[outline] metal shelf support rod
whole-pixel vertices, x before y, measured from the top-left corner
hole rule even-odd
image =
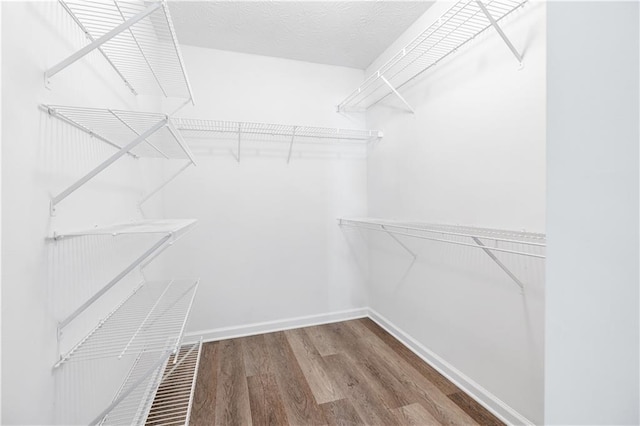
[[[139,207],[175,179],[190,166],[194,163],[188,162],[168,179],[156,188],[147,194],[139,201],[138,205]]]
[[[135,260],[94,295],[58,324],[58,329],[61,330],[78,316],[124,277],[147,258],[150,256],[172,237],[172,234],[168,234],[162,238],[144,253]]]
[[[494,253],[491,252],[480,239],[476,237],[472,237],[476,244],[481,247],[486,254],[515,282],[520,288],[522,290],[524,290],[524,284],[508,269],[509,268],[497,258]]]
[[[524,58],[513,45],[509,39],[500,27],[496,20],[495,20],[481,0],[476,0],[476,2],[494,28],[508,47],[512,53],[516,58],[521,65]]]
[[[397,237],[386,229],[385,225],[380,225],[382,230],[384,231],[393,239],[405,250],[412,256],[414,260],[417,258],[417,255],[410,249]]]
[[[287,164],[289,164],[291,157],[292,153],[292,149],[295,137],[297,126],[294,126],[293,129],[291,137],[290,145],[287,160]]]
[[[380,74],[380,78],[391,90],[405,105],[410,111],[411,113],[415,114],[415,111],[411,106],[399,93],[391,84],[382,74]]]
[[[156,2],[148,6],[144,11],[143,11],[124,22],[108,32],[88,45],[79,50],[67,58],[45,72],[45,81],[56,74],[103,44],[146,17],[162,6],[160,2]]]
[[[126,154],[151,135],[168,123],[168,118],[165,118],[157,123],[132,141],[95,168],[66,189],[51,200],[51,210],[53,211],[55,206],[61,201],[109,166],[121,157]]]

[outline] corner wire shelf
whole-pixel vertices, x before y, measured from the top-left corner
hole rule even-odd
[[[318,127],[248,122],[210,120],[183,118],[176,118],[176,126],[186,138],[192,138],[205,137],[213,135],[222,136],[237,136],[237,161],[240,162],[240,150],[243,137],[261,135],[266,137],[281,138],[289,141],[287,163],[290,163],[293,146],[296,139],[309,140],[318,139],[357,142],[367,142],[383,138],[383,133],[378,130],[364,130]]]
[[[156,257],[188,232],[196,223],[196,219],[186,220],[151,220],[93,228],[85,230],[56,233],[49,240],[59,240],[68,238],[95,235],[109,235],[113,236],[143,234],[160,234],[161,238],[142,254],[138,257],[93,295],[74,311],[58,323],[59,332],[81,314],[128,274],[138,266],[143,268]]]
[[[496,255],[496,253],[506,253],[540,259],[545,259],[546,238],[545,234],[512,231],[473,227],[395,221],[370,218],[357,218],[351,219],[339,218],[339,226],[350,227],[386,233],[396,241],[403,249],[416,258],[416,254],[396,236],[403,236],[464,246],[483,250],[520,288],[524,290],[524,284]],[[494,245],[487,245],[486,240],[492,241]],[[515,244],[518,248],[512,248]]]
[[[138,287],[91,331],[70,350],[61,356],[59,361],[54,365],[54,369],[67,363],[98,359],[144,353],[155,353],[156,355],[169,352],[175,354],[181,345],[182,338],[199,282],[198,280],[167,280],[161,281],[144,282]]]
[[[116,148],[116,152],[52,199],[50,205],[52,215],[54,214],[56,205],[123,156],[128,154],[137,157],[156,157],[187,160],[187,165],[181,171],[191,164],[195,165],[195,160],[187,145],[169,117],[163,114],[106,109],[87,108],[51,105],[40,106],[51,115],[72,126]],[[156,189],[141,201],[145,201],[160,189]],[[164,187],[169,182],[164,182],[160,188]]]
[[[91,424],[107,425],[111,424],[136,425],[188,425],[190,416],[202,345],[201,341],[183,345],[178,352],[173,363],[167,361],[169,353],[165,353],[160,358],[151,356],[149,352],[142,352],[131,369],[125,381],[115,396],[112,402]]]
[[[391,58],[340,103],[337,108],[338,112],[365,110],[381,101],[391,94],[396,95],[410,111],[414,112],[413,108],[400,94],[398,90],[491,27],[495,29],[520,64],[522,63],[522,56],[517,50],[497,23],[527,2],[527,0],[459,0],[436,21]]]
[[[166,97],[173,97],[185,99],[183,106],[194,100],[181,53],[166,1],[114,0],[93,1],[83,0],[58,0],[87,37],[90,43],[45,72],[45,82],[55,75],[93,50],[98,50],[133,93],[160,94]]]

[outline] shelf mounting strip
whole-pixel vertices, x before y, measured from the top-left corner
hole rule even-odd
[[[398,239],[395,235],[405,236],[481,249],[509,276],[520,289],[524,289],[524,283],[498,258],[494,252],[508,253],[542,259],[546,258],[542,251],[546,246],[546,240],[544,234],[531,233],[459,226],[392,221],[370,218],[363,218],[353,219],[339,218],[339,226],[344,226],[387,233],[391,237],[416,259],[416,254]],[[515,244],[529,249],[513,249],[508,247]],[[494,246],[487,245],[481,240],[488,240],[496,242]],[[467,238],[471,239],[473,243],[463,241]],[[503,247],[497,247],[500,243]]]
[[[139,222],[100,227],[79,231],[56,233],[48,240],[57,240],[92,235],[108,235],[112,236],[142,234],[160,234],[161,238],[145,251],[74,311],[58,323],[58,329],[59,333],[77,317],[134,269],[139,266],[143,268],[163,251],[188,232],[195,224],[197,220],[147,220]]]
[[[127,154],[137,157],[156,157],[187,160],[187,165],[195,164],[195,160],[190,150],[172,121],[168,116],[162,114],[104,109],[74,107],[51,105],[40,106],[52,116],[116,148],[116,152],[71,185],[51,199],[50,205],[51,215],[55,214],[56,205],[81,187],[120,158]],[[169,182],[164,182],[159,189],[153,191],[142,200],[145,201]]]
[[[383,132],[376,130],[364,130],[333,128],[265,123],[228,121],[181,118],[175,118],[176,126],[185,138],[197,138],[215,135],[222,136],[228,136],[237,135],[237,161],[240,162],[240,151],[242,138],[253,135],[288,139],[288,146],[287,164],[291,159],[295,139],[310,140],[326,140],[360,142],[367,142],[378,140],[383,137]]]
[[[337,107],[338,112],[362,111],[378,103],[391,94],[396,95],[409,111],[415,113],[414,109],[400,93],[399,89],[475,38],[489,28],[493,27],[521,66],[522,56],[500,27],[498,22],[526,3],[527,0],[459,0],[436,21],[415,38],[371,75],[355,90],[344,99]]]
[[[99,51],[133,93],[160,94],[166,97],[173,97],[185,99],[185,104],[193,101],[192,92],[167,4],[165,0],[148,2],[139,0],[82,1],[74,0],[58,0],[91,42],[45,72],[45,84],[52,77],[93,50]]]

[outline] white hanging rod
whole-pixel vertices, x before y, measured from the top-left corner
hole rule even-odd
[[[49,114],[111,145],[119,150],[53,198],[51,202],[51,214],[55,212],[56,205],[123,156],[129,154],[139,157],[159,157],[181,159],[187,159],[190,163],[195,165],[195,160],[187,145],[169,117],[162,114],[107,109],[87,108],[52,105],[41,105]]]
[[[180,238],[195,225],[196,220],[147,220],[139,222],[92,228],[84,231],[77,231],[60,234],[50,239],[54,240],[63,238],[96,235],[110,235],[114,236],[131,234],[162,234],[161,238],[132,262],[70,314],[58,323],[59,334],[63,329],[138,266],[144,267],[162,252]]]
[[[89,39],[90,43],[45,72],[45,81],[75,62],[90,52],[97,49],[134,93],[160,94],[166,97],[176,97],[186,99],[193,102],[193,95],[177,40],[167,4],[165,0],[149,2],[134,0],[91,1],[59,0],[63,7]]]
[[[478,228],[443,225],[405,223],[375,219],[346,219],[342,218],[338,221],[340,226],[353,227],[422,239],[459,245],[491,251],[508,253],[544,259],[544,254],[523,251],[500,247],[480,245],[474,239],[487,240],[492,240],[497,243],[514,244],[536,247],[543,249],[546,245],[544,234],[524,233]],[[475,243],[468,243],[461,241],[446,239],[446,236],[463,237],[471,238]],[[441,234],[442,238],[424,234]]]
[[[53,368],[57,368],[67,362],[114,357],[120,358],[128,354],[135,354],[142,351],[151,352],[163,352],[169,350],[175,354],[181,344],[183,334],[199,282],[198,280],[170,280],[143,283],[114,310],[98,323],[96,327],[60,358]]]
[[[376,104],[391,94],[396,94],[412,113],[413,109],[399,93],[399,89],[491,27],[495,29],[519,62],[522,63],[522,56],[516,49],[499,26],[498,22],[526,3],[526,0],[459,0],[435,22],[415,38],[371,75],[339,104],[337,108],[339,112],[366,109]]]
[[[383,133],[378,130],[363,130],[320,127],[263,123],[230,121],[208,120],[184,118],[175,118],[176,126],[184,133],[185,137],[205,136],[211,134],[254,135],[277,136],[289,138],[293,137],[360,141],[369,141],[383,138]]]

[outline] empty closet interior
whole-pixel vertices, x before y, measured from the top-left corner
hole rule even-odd
[[[3,177],[2,422],[10,424],[198,424],[191,417],[203,350],[209,342],[359,319],[348,327],[355,337],[385,329],[406,354],[426,364],[500,421],[513,425],[545,422],[545,312],[548,24],[552,6],[533,0],[471,0],[420,2],[202,2],[115,0],[61,0],[54,2],[2,2],[2,173]]]

